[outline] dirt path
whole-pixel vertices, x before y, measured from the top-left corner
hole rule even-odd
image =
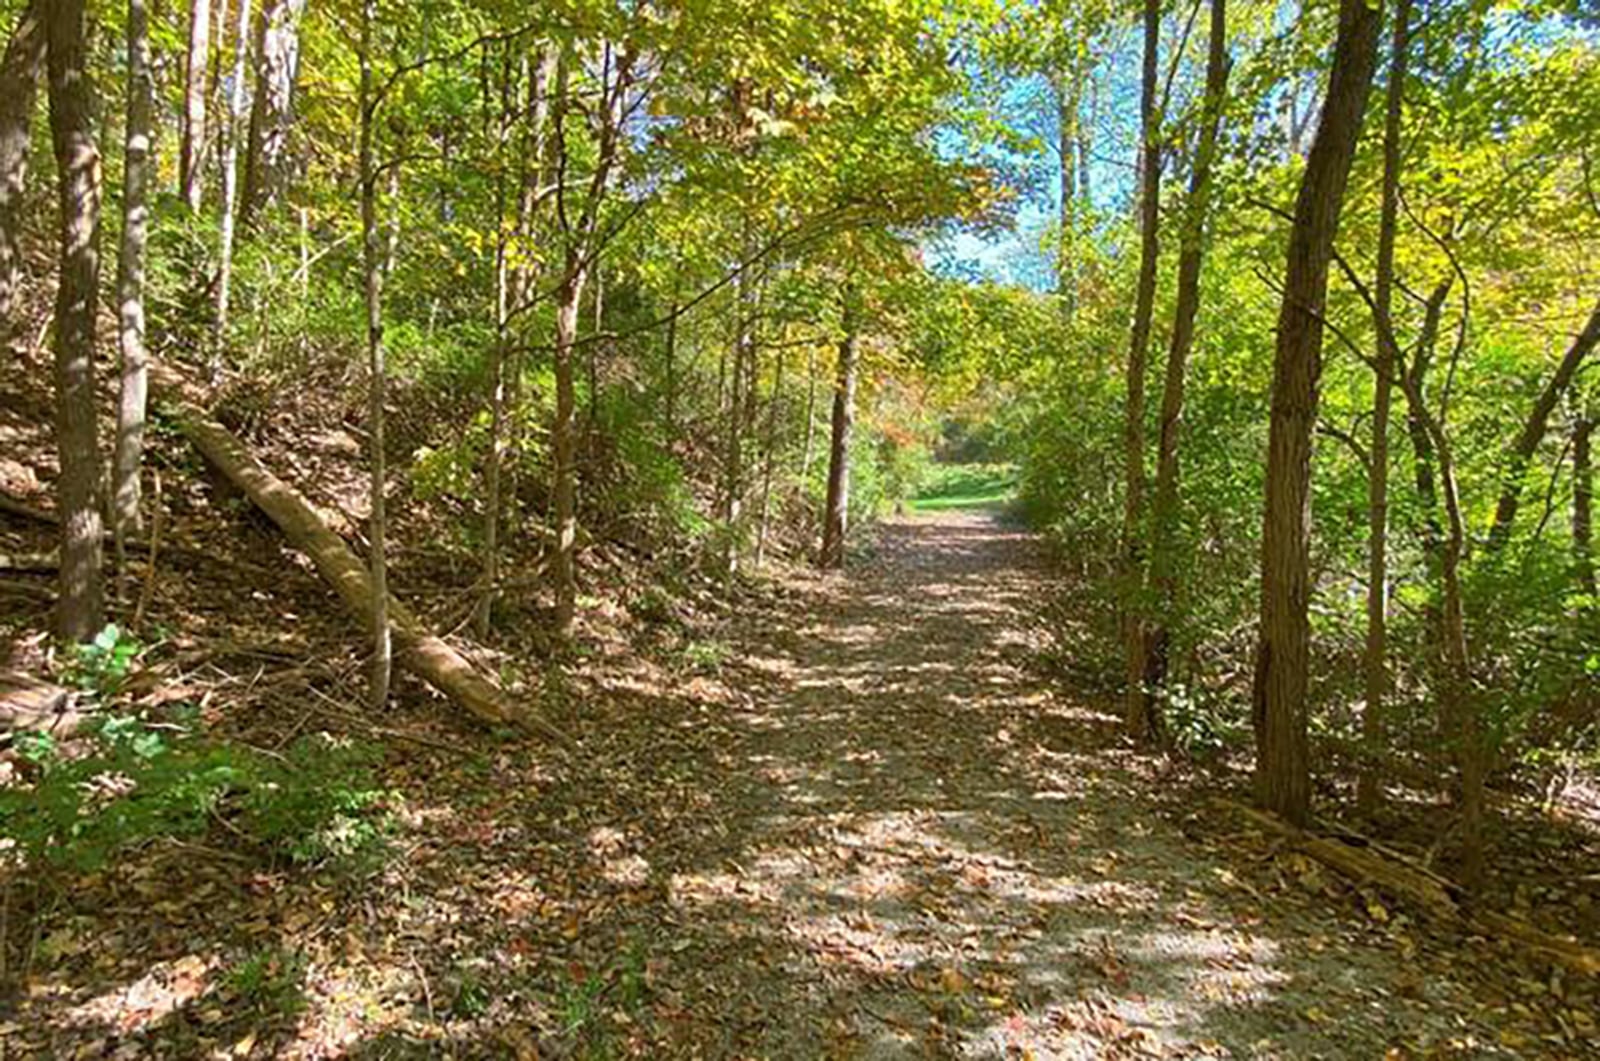
[[[674,874],[670,892],[688,935],[744,936],[743,954],[707,952],[728,995],[754,1006],[722,1043],[698,1043],[710,1053],[784,1057],[1032,1056],[1065,1058],[1123,1056],[1382,1057],[1391,1045],[1480,1056],[1494,1052],[1468,1020],[1475,1007],[1466,987],[1423,968],[1405,924],[1351,925],[1296,903],[1282,910],[1181,830],[1152,798],[1164,782],[1117,740],[1113,720],[1061,700],[1035,672],[1035,657],[1049,642],[1033,615],[1048,587],[1034,541],[982,514],[949,514],[892,526],[877,557],[841,579],[808,584],[797,599],[739,637],[746,699],[730,749],[735,765],[709,813],[728,825],[722,864]]]
[[[386,783],[404,797],[388,862],[363,872],[274,867],[204,845],[153,844],[72,885],[36,926],[35,962],[13,1018],[0,1011],[0,1056],[52,1058],[705,1058],[1132,1057],[1365,1058],[1594,1056],[1592,1008],[1541,970],[1518,971],[1482,946],[1435,938],[1218,816],[1185,806],[1185,780],[1126,747],[1114,724],[1045,677],[1039,660],[1055,646],[1038,614],[1054,592],[1034,540],[983,515],[951,514],[889,526],[876,555],[840,577],[802,573],[729,614],[714,637],[705,623],[662,623],[659,644],[589,632],[573,665],[546,677],[552,707],[584,751],[564,764],[540,747],[451,729],[426,710],[387,720],[399,728],[435,727],[432,742],[388,745]],[[1570,1035],[1552,1043],[1529,1029],[1530,1005],[1557,1014]]]

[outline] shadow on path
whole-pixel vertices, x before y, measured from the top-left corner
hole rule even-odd
[[[893,524],[870,566],[803,586],[801,601],[766,615],[740,638],[738,687],[746,690],[735,754],[748,774],[736,771],[713,813],[732,819],[739,849],[722,860],[673,874],[670,897],[690,923],[744,922],[781,956],[781,968],[764,971],[769,996],[784,1001],[748,1044],[758,1054],[776,1056],[1190,1056],[1381,1057],[1389,1045],[1447,1038],[1461,1028],[1445,1013],[1436,1034],[1428,1011],[1470,1012],[1471,1000],[1457,983],[1412,984],[1403,947],[1342,940],[1338,922],[1266,923],[1261,897],[1186,837],[1156,805],[1163,777],[1119,740],[1114,719],[1062,699],[1033,669],[1050,638],[1035,617],[1050,587],[1033,539],[984,513],[950,513]]]

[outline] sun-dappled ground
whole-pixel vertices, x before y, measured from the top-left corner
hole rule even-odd
[[[386,781],[403,795],[393,860],[363,875],[273,872],[204,845],[149,849],[78,885],[39,920],[38,957],[5,1028],[6,1057],[1132,1057],[1584,1056],[1596,1048],[1587,1004],[1539,971],[1513,969],[1488,945],[1434,935],[1246,830],[1186,804],[1190,779],[1124,744],[1113,718],[1058,688],[1039,664],[1053,649],[1039,610],[1053,592],[1036,540],[987,511],[942,512],[890,524],[873,553],[842,577],[795,572],[726,615],[720,634],[657,655],[593,638],[550,702],[583,750],[566,761],[537,746],[436,735],[391,750]],[[1524,979],[1538,999],[1512,1001]]]

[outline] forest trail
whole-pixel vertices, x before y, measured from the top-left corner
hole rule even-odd
[[[1180,809],[1156,801],[1178,788],[1117,737],[1117,720],[1064,700],[1038,672],[1050,636],[1037,611],[1051,590],[1037,542],[984,511],[901,520],[884,531],[877,554],[842,577],[806,579],[795,599],[746,629],[738,647],[744,704],[734,737],[736,769],[708,812],[726,825],[731,852],[716,868],[676,873],[670,889],[687,933],[742,939],[741,954],[712,954],[718,987],[692,1007],[701,1022],[717,997],[746,1000],[727,1013],[722,1043],[696,1043],[735,1056],[812,1057],[1026,1056],[1073,1058],[1172,1056],[1379,1057],[1391,1046],[1493,1054],[1498,1043],[1471,1035],[1469,989],[1418,957],[1405,925],[1344,923],[1308,902],[1284,902],[1235,875],[1214,845],[1185,836]]]
[[[1045,610],[1058,592],[1035,537],[970,509],[895,521],[843,576],[788,569],[711,622],[660,619],[656,644],[589,629],[572,666],[547,676],[548,703],[584,750],[569,762],[522,741],[437,727],[436,711],[389,719],[415,737],[384,755],[383,786],[401,796],[387,864],[357,873],[286,872],[199,844],[152,844],[74,886],[45,921],[20,1020],[0,1023],[0,1043],[21,1057],[478,1058],[764,1058],[1533,1057],[1544,1044],[1503,1026],[1516,998],[1547,984],[1462,941],[1425,933],[1237,823],[1189,804],[1193,780],[1128,746],[1115,719],[1068,692],[1043,664],[1066,653],[1050,634],[1073,626]],[[130,901],[152,904],[150,917],[122,917]]]

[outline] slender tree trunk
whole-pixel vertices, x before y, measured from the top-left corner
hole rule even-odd
[[[121,369],[119,409],[115,443],[112,517],[120,569],[129,535],[140,529],[140,479],[148,390],[145,341],[144,282],[148,216],[147,201],[148,168],[151,150],[154,89],[148,35],[148,14],[144,0],[129,0],[127,15],[128,95],[126,109],[123,197],[123,222],[117,276],[118,334]]]
[[[198,213],[202,205],[204,163],[206,136],[207,69],[210,48],[211,14],[211,0],[191,0],[187,52],[184,76],[184,91],[179,174],[180,194],[192,213]]]
[[[1413,480],[1423,518],[1420,536],[1431,582],[1438,582],[1443,536],[1443,529],[1439,520],[1439,506],[1434,476],[1434,457],[1432,440],[1425,423],[1408,400],[1406,425],[1413,452]],[[1415,389],[1421,402],[1426,399],[1426,379],[1437,342],[1444,303],[1450,290],[1452,278],[1447,278],[1436,285],[1426,300],[1423,320],[1411,366],[1406,371],[1405,386]],[[1430,646],[1436,646],[1438,640],[1432,636],[1438,625],[1431,620],[1426,622]]]
[[[1394,258],[1401,164],[1401,126],[1407,64],[1411,0],[1397,0],[1393,21],[1383,143],[1384,160],[1374,299],[1378,338],[1369,475],[1367,623],[1363,662],[1365,698],[1362,726],[1363,759],[1357,785],[1357,805],[1361,814],[1371,817],[1379,805],[1386,737],[1386,715],[1390,684],[1387,655],[1388,571],[1387,563],[1389,438],[1393,380],[1401,355],[1393,346],[1392,302],[1394,281]]]
[[[1203,122],[1196,151],[1180,241],[1176,306],[1164,382],[1152,516],[1150,577],[1158,602],[1144,646],[1144,720],[1159,733],[1162,721],[1159,693],[1167,684],[1171,635],[1169,621],[1176,612],[1178,592],[1176,540],[1179,517],[1179,452],[1188,360],[1193,346],[1214,162],[1229,69],[1226,35],[1226,0],[1212,0]]]
[[[816,426],[815,411],[818,383],[816,347],[810,347],[808,355],[807,380],[807,396],[805,414],[805,428],[800,475],[800,482],[804,484],[809,483],[810,470],[814,455]]]
[[[219,222],[218,274],[216,284],[209,371],[213,383],[220,381],[223,368],[227,329],[229,321],[238,177],[238,141],[244,101],[244,90],[250,39],[249,31],[251,0],[239,0],[232,79],[228,89],[227,114],[223,131],[223,152],[221,166],[221,201]]]
[[[1143,22],[1143,72],[1141,85],[1140,222],[1141,240],[1140,261],[1128,354],[1124,430],[1124,474],[1125,486],[1122,540],[1122,567],[1126,686],[1126,726],[1136,740],[1145,741],[1156,737],[1156,720],[1149,714],[1143,684],[1144,656],[1144,609],[1141,591],[1143,572],[1140,523],[1143,517],[1145,481],[1145,395],[1148,348],[1153,315],[1159,253],[1159,206],[1161,167],[1160,134],[1161,117],[1157,111],[1161,0],[1145,0]]]
[[[1056,270],[1057,295],[1063,315],[1070,320],[1077,310],[1078,254],[1076,244],[1078,226],[1077,191],[1079,115],[1083,81],[1081,57],[1076,54],[1054,75],[1056,97],[1059,156],[1059,228]]]
[[[21,240],[35,101],[46,49],[45,0],[31,0],[21,12],[0,62],[0,344],[9,343],[17,333],[18,294],[25,269]]]
[[[843,318],[844,335],[839,345],[834,394],[826,496],[819,566],[825,569],[839,569],[844,566],[850,495],[850,454],[857,371],[857,340],[853,291],[845,291]]]
[[[376,0],[362,0],[359,46],[360,86],[359,170],[366,332],[369,377],[370,489],[369,563],[373,597],[372,630],[373,653],[369,689],[369,704],[378,709],[387,703],[391,681],[392,653],[387,572],[387,547],[385,413],[386,370],[383,332],[381,238],[377,214],[378,176],[374,138],[377,100],[374,85],[372,34],[376,17]],[[242,8],[248,9],[248,0],[241,0]]]
[[[678,385],[677,346],[677,320],[680,310],[678,295],[678,279],[675,274],[673,294],[666,328],[665,341],[665,423],[669,437],[677,437],[677,397]]]
[[[1093,215],[1091,151],[1094,133],[1099,111],[1099,90],[1093,74],[1093,63],[1087,52],[1088,45],[1086,40],[1084,62],[1085,68],[1083,90],[1086,106],[1086,112],[1077,123],[1077,139],[1076,152],[1079,168],[1076,199],[1078,206],[1079,225],[1086,230],[1093,225]],[[1079,297],[1081,301],[1084,272],[1079,270]]]
[[[553,504],[556,527],[556,544],[551,566],[556,585],[555,631],[562,637],[570,633],[575,619],[577,590],[576,573],[577,507],[575,352],[583,287],[593,260],[599,252],[598,219],[612,171],[618,156],[624,94],[632,81],[633,52],[625,50],[614,64],[608,47],[602,75],[595,161],[576,215],[569,209],[564,176],[570,157],[566,137],[568,104],[564,64],[558,62],[552,126],[556,165],[554,179],[556,213],[564,244],[562,281],[557,285],[554,366],[558,402],[551,437],[554,470]]]
[[[737,572],[743,528],[743,512],[745,488],[744,443],[755,398],[755,326],[756,280],[749,267],[738,272],[735,296],[735,332],[731,360],[731,395],[724,450],[722,513],[726,537],[722,559],[722,574],[729,578]],[[741,253],[742,260],[749,261],[752,240],[747,222]]]
[[[509,337],[507,307],[506,249],[502,238],[496,252],[495,336],[491,370],[491,415],[489,448],[485,472],[485,489],[483,573],[484,587],[473,617],[479,638],[486,638],[492,629],[492,614],[500,578],[500,521],[503,504],[502,491],[502,475],[505,458],[507,429],[507,346]]]
[[[1439,544],[1439,580],[1443,605],[1438,619],[1440,712],[1448,738],[1456,742],[1456,759],[1460,774],[1465,882],[1474,889],[1481,883],[1483,868],[1484,783],[1488,769],[1482,719],[1473,690],[1461,579],[1467,541],[1451,443],[1443,424],[1428,410],[1421,385],[1423,372],[1397,373],[1408,405],[1409,421],[1426,439],[1431,464],[1436,464],[1447,528]],[[1428,307],[1441,306],[1448,283],[1438,287]],[[1432,339],[1425,333],[1418,357],[1424,356]],[[1398,349],[1391,331],[1387,340]],[[1431,490],[1433,479],[1431,469],[1428,478]]]
[[[259,212],[274,203],[288,186],[291,169],[289,137],[293,119],[293,98],[299,63],[299,23],[307,0],[264,0],[258,19],[256,34],[256,77],[247,137],[242,196],[239,207],[239,223],[249,229]]]
[[[585,278],[580,255],[575,251],[569,252],[557,301],[554,370],[556,389],[556,410],[551,432],[554,485],[553,493],[556,540],[551,566],[557,593],[555,624],[558,632],[564,635],[571,630],[575,616],[576,596],[576,393],[574,375],[574,345],[577,339],[582,291]]]
[[[1547,431],[1549,419],[1583,362],[1600,342],[1600,300],[1597,300],[1581,332],[1575,336],[1562,360],[1538,396],[1509,452],[1509,459],[1502,477],[1502,485],[1488,537],[1488,550],[1491,555],[1499,552],[1508,543],[1529,467]]]
[[[102,557],[102,521],[99,507],[100,461],[97,437],[94,360],[99,273],[100,159],[93,133],[95,104],[88,72],[88,49],[84,0],[50,0],[47,17],[50,123],[58,176],[60,273],[55,312],[56,435],[59,458],[58,500],[62,530],[58,623],[63,639],[87,642],[97,634],[103,622]]]
[[[1326,102],[1301,183],[1290,240],[1276,342],[1262,550],[1261,608],[1253,690],[1257,755],[1255,785],[1258,802],[1297,825],[1306,824],[1311,809],[1307,743],[1310,575],[1309,568],[1311,438],[1315,422],[1328,268],[1350,169],[1374,71],[1381,14],[1364,0],[1341,0],[1339,24]]]
[[[507,383],[510,296],[509,237],[506,226],[506,162],[504,154],[512,126],[511,88],[508,75],[502,82],[502,102],[496,145],[495,182],[495,250],[494,267],[495,285],[493,310],[495,330],[490,377],[490,438],[485,470],[485,490],[483,565],[483,590],[474,611],[474,623],[479,638],[487,638],[492,628],[492,614],[500,578],[500,521],[502,505],[502,473],[506,451]]]
[[[604,273],[597,262],[592,269],[591,293],[593,330],[595,338],[588,344],[586,352],[587,385],[587,414],[586,435],[593,436],[598,420],[598,405],[601,388],[601,371],[602,341],[599,337],[603,332],[604,300]]]
[[[760,512],[755,557],[755,563],[759,568],[765,561],[770,524],[772,493],[778,442],[779,415],[782,403],[786,361],[784,354],[780,349],[775,369],[775,377],[768,405],[764,447]]]
[[[1573,424],[1573,470],[1572,529],[1575,571],[1579,585],[1588,596],[1595,597],[1597,590],[1592,546],[1593,524],[1593,472],[1591,443],[1595,422],[1591,409],[1586,404]]]

